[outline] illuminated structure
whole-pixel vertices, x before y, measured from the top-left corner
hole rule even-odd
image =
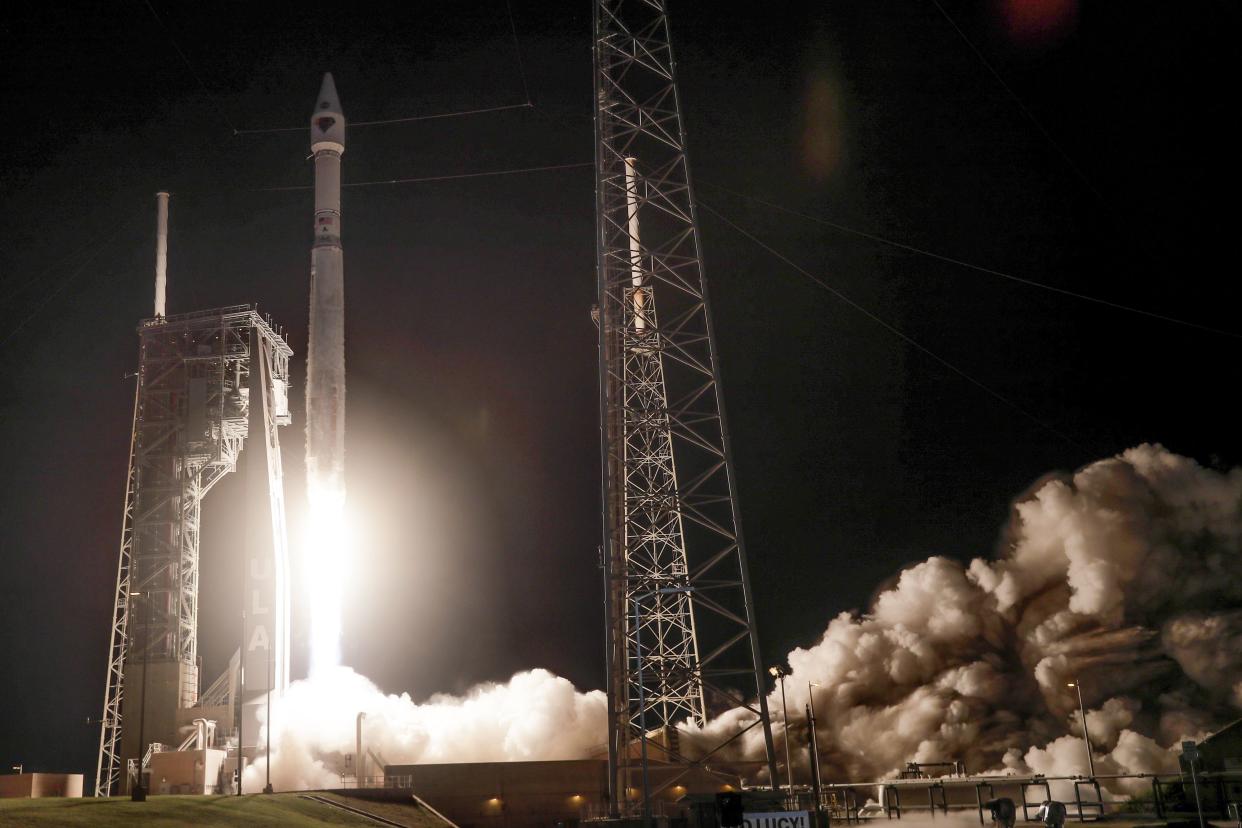
[[[124,761],[139,776],[153,752],[181,744],[195,719],[224,720],[220,741],[226,741],[248,706],[287,686],[289,647],[288,561],[278,427],[289,424],[288,386],[290,346],[250,304],[169,316],[164,316],[167,196],[161,193],[156,314],[139,325],[139,363],[95,788],[97,797],[120,792]],[[248,495],[244,587],[243,655],[201,695],[197,653],[200,515],[203,498],[220,479],[236,469],[240,457],[245,463]]]
[[[621,792],[636,786],[631,766],[651,749],[661,761],[682,762],[689,768],[707,761],[725,745],[708,746],[705,755],[683,756],[676,736],[678,723],[706,724],[707,715],[743,705],[755,714],[748,728],[762,728],[771,778],[776,780],[772,737],[719,377],[666,13],[662,0],[596,0],[595,11],[597,271],[604,560],[607,578],[610,796],[613,809],[623,808]]]

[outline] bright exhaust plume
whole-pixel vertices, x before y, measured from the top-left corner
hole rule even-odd
[[[304,572],[310,609],[310,675],[314,677],[338,667],[341,662],[342,613],[345,587],[348,578],[353,552],[346,519],[344,488],[332,482],[313,480],[309,489],[309,516],[304,548],[305,558]]]

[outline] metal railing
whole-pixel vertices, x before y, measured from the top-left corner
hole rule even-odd
[[[410,777],[390,777],[384,775],[359,777],[343,775],[339,775],[341,789],[352,789],[398,787],[410,787]],[[390,779],[394,780],[399,778],[403,778],[406,782],[404,786],[389,784]]]
[[[1197,810],[1190,775],[1137,773],[1088,776],[959,776],[925,780],[895,779],[858,783],[827,784],[819,799],[821,810],[849,823],[877,815],[900,820],[904,813],[928,814],[934,819],[938,813],[976,811],[981,825],[988,823],[986,803],[998,796],[1010,796],[1019,812],[1019,821],[1037,822],[1036,814],[1043,801],[1053,798],[1052,784],[1072,784],[1073,797],[1064,800],[1070,818],[1080,822],[1094,821],[1110,816],[1127,816],[1165,818],[1171,814],[1194,814]],[[1227,818],[1231,804],[1242,799],[1242,770],[1198,774],[1200,802],[1205,816]],[[1151,791],[1129,796],[1113,794],[1107,790],[1107,782],[1127,780],[1149,783]],[[796,791],[784,801],[790,810],[812,810],[815,806],[815,796],[810,790]],[[974,795],[969,799],[962,796],[963,791]]]

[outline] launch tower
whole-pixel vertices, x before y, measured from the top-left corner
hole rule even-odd
[[[251,304],[166,316],[163,307],[167,196],[161,193],[156,315],[139,324],[139,360],[95,790],[97,797],[120,792],[125,760],[140,773],[152,751],[180,743],[194,718],[241,722],[242,705],[288,684],[289,607],[287,549],[278,427],[289,424],[288,389],[290,346]],[[248,500],[244,573],[244,624],[240,659],[201,696],[197,655],[200,515],[203,498],[225,475],[237,469],[239,458],[245,462]]]
[[[595,7],[597,266],[604,562],[607,578],[610,795],[616,811],[635,805],[630,769],[641,756],[688,765],[705,763],[741,733],[689,755],[679,744],[677,724],[704,725],[709,714],[744,706],[755,715],[745,730],[760,727],[766,744],[768,769],[775,780],[773,744],[717,360],[665,5],[661,0],[597,0]]]

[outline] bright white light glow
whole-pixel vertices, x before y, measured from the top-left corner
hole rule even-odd
[[[304,568],[310,608],[310,672],[312,676],[337,667],[341,660],[340,644],[342,628],[341,621],[344,589],[349,571],[352,553],[345,511],[345,490],[338,484],[312,480],[309,490],[310,510],[307,535],[304,546],[305,552]]]

